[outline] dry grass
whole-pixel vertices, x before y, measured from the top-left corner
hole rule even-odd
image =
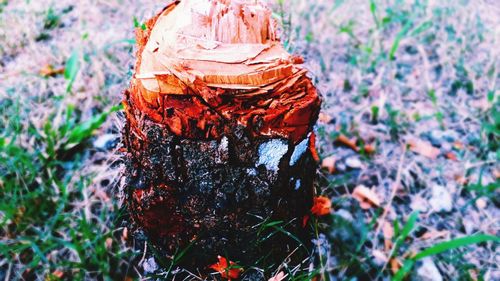
[[[319,190],[333,199],[333,215],[312,221],[311,228],[317,236],[314,241],[318,253],[310,259],[311,266],[289,269],[299,281],[317,274],[330,280],[342,280],[357,276],[362,279],[382,279],[393,275],[392,268],[410,259],[412,253],[453,238],[482,233],[498,236],[500,228],[498,179],[500,171],[498,98],[500,81],[500,8],[495,1],[333,1],[283,0],[275,4],[276,18],[284,24],[283,40],[291,51],[302,54],[324,98],[323,116],[318,127],[320,157],[335,156],[336,173],[320,172]],[[133,61],[133,18],[146,19],[162,6],[157,1],[105,0],[66,1],[22,1],[0,0],[0,209],[0,279],[11,280],[105,279],[112,280],[143,275],[142,249],[126,243],[128,234],[120,224],[126,215],[121,208],[116,188],[120,171],[116,142],[122,122],[118,114],[111,114],[103,124],[96,117],[120,102],[122,90],[127,86]],[[500,276],[498,243],[485,242],[432,256],[431,262],[417,263],[410,275],[415,276],[432,263],[445,279],[499,280]],[[361,184],[371,188],[382,201],[380,206],[365,210],[351,196],[353,188]],[[375,145],[375,154],[355,152],[335,142],[340,133]],[[435,160],[406,148],[410,139],[429,141],[441,153]],[[50,65],[55,69],[66,67],[76,53],[76,76],[57,74],[45,78],[40,71]],[[418,211],[415,224],[407,223],[413,211]],[[389,236],[385,222],[392,226],[395,235]],[[68,92],[66,87],[74,77],[74,83]],[[405,236],[404,225],[411,231]],[[284,263],[279,269],[287,271]],[[264,273],[271,276],[276,270]]]

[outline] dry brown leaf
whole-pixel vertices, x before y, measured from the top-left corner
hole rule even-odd
[[[425,240],[431,240],[445,237],[449,235],[449,231],[445,230],[441,231],[433,230],[429,230],[431,231],[428,231],[421,236],[420,239]]]
[[[408,140],[408,145],[410,146],[410,150],[421,155],[431,159],[436,159],[439,154],[440,154],[440,150],[432,145],[432,144],[426,141],[419,139],[413,138],[415,139],[412,139]]]
[[[458,150],[463,150],[465,148],[464,144],[458,141],[456,141],[453,143],[453,147]]]
[[[457,183],[461,185],[466,185],[469,181],[469,179],[465,177],[460,175],[456,175],[454,178]]]
[[[329,115],[325,113],[321,112],[319,114],[318,121],[321,123],[328,124],[332,119],[333,118]]]
[[[394,229],[392,225],[392,224],[387,221],[385,221],[382,228],[384,239],[384,245],[386,250],[388,250],[392,248],[392,239],[394,235]]]
[[[52,276],[56,277],[60,279],[64,276],[64,272],[60,270],[54,270],[56,271],[52,272]]]
[[[400,261],[396,258],[391,258],[390,262],[391,270],[394,273],[392,274],[396,274],[398,272],[402,265],[401,261]]]
[[[447,159],[453,160],[454,161],[458,161],[457,157],[456,156],[453,152],[447,152],[445,155]]]
[[[337,142],[348,147],[357,152],[359,149],[356,143],[356,138],[352,138],[350,139],[346,136],[343,134],[341,134],[337,137],[336,142]]]
[[[49,64],[47,64],[41,69],[39,73],[43,76],[46,77],[52,77],[58,75],[63,74],[65,69],[63,67],[55,69],[53,65]]]
[[[105,240],[105,245],[106,249],[110,250],[112,246],[113,242],[113,239],[109,237]]]
[[[368,209],[375,206],[375,207],[379,207],[380,205],[380,200],[377,194],[373,191],[362,185],[359,185],[353,190],[352,197],[358,201],[359,201],[360,205],[362,209]]]
[[[367,154],[371,154],[375,153],[376,149],[374,145],[372,144],[367,144],[364,146],[364,150]]]
[[[321,167],[328,170],[329,173],[332,174],[336,171],[335,167],[336,159],[334,156],[328,156],[322,160]]]

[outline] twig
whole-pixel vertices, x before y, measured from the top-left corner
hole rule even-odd
[[[407,148],[406,144],[403,145],[403,150],[399,161],[397,173],[396,178],[392,187],[392,191],[389,199],[379,220],[378,224],[374,237],[377,237],[381,229],[386,217],[389,210],[391,206],[396,193],[400,186],[401,177],[402,169],[404,161]]]

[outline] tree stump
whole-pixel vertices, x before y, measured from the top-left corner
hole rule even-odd
[[[316,122],[321,102],[317,91],[301,66],[302,58],[287,54],[276,35],[276,25],[267,7],[255,1],[205,0],[183,0],[171,4],[136,31],[138,48],[135,72],[123,100],[126,116],[123,139],[126,150],[125,190],[127,206],[133,219],[159,248],[171,253],[188,247],[194,255],[184,262],[186,266],[205,267],[222,255],[239,262],[249,264],[262,257],[278,260],[283,258],[296,248],[298,239],[309,240],[301,223],[312,204],[316,163],[313,157],[314,139],[312,128]]]

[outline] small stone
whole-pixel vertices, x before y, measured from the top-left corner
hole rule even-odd
[[[436,184],[432,186],[432,193],[429,202],[433,211],[438,212],[449,212],[452,210],[453,206],[452,197],[449,191],[444,187],[440,185]]]
[[[417,267],[416,271],[416,275],[413,280],[416,281],[441,281],[444,279],[443,278],[435,264],[431,258],[428,257],[423,259],[421,264]]]
[[[413,211],[426,212],[428,211],[428,204],[427,200],[426,200],[419,195],[415,195],[417,196],[413,197],[411,202],[410,207]]]
[[[438,130],[432,130],[429,135],[429,139],[432,144],[436,146],[440,146],[444,143],[450,142],[450,143],[458,139],[459,138],[458,133],[452,130],[444,130],[446,131]]]
[[[155,257],[152,257],[145,260],[144,259],[143,266],[144,271],[147,275],[147,273],[154,273],[157,269],[158,271],[158,266],[154,258]]]
[[[114,134],[106,134],[99,136],[93,143],[94,147],[98,149],[107,150],[113,148],[116,140],[118,140],[118,136]]]
[[[485,198],[478,198],[475,203],[477,208],[479,209],[483,209],[487,206],[487,202]]]
[[[346,159],[345,162],[347,166],[353,169],[361,169],[363,166],[363,164],[359,158],[360,157],[355,156],[351,156]]]
[[[348,211],[344,209],[338,209],[334,214],[339,216],[346,220],[347,221],[352,222],[354,220],[352,214]]]

